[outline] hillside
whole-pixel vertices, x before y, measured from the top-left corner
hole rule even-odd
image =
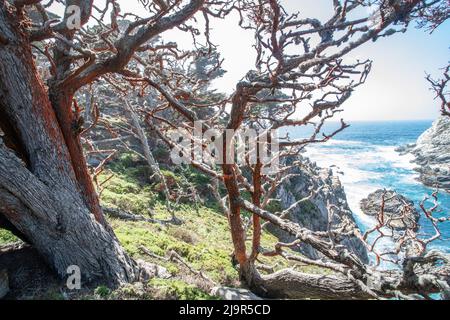
[[[159,185],[149,185],[146,176],[147,168],[132,155],[126,154],[116,161],[110,164],[103,174],[99,177],[100,181],[108,180],[102,193],[102,202],[105,207],[123,210],[128,213],[144,217],[150,221],[128,221],[108,216],[109,221],[125,250],[136,260],[141,259],[166,269],[168,274],[160,278],[156,277],[144,283],[140,282],[113,291],[101,284],[78,293],[71,293],[64,285],[48,274],[49,279],[32,284],[17,283],[24,287],[11,287],[11,294],[6,298],[23,299],[161,299],[219,299],[209,294],[214,286],[240,287],[238,273],[232,262],[231,256],[233,249],[227,219],[218,208],[205,205],[181,204],[173,214],[180,220],[179,224],[165,223],[173,216],[167,209],[161,195],[157,191]],[[290,263],[280,258],[263,258],[259,259],[261,268],[271,272],[287,267]],[[0,230],[0,247],[19,241],[12,234],[4,230]],[[276,237],[265,231],[262,240],[262,246],[267,249],[273,248],[278,241]],[[314,274],[329,274],[330,271],[313,266],[295,267],[298,271]],[[172,250],[183,260],[170,257]],[[9,270],[13,277],[15,270]],[[167,171],[167,175],[174,176]],[[151,218],[156,222],[150,222]]]

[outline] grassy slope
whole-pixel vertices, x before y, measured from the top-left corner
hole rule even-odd
[[[152,283],[170,292],[186,283],[186,277],[187,270],[180,270],[180,265],[151,258],[142,253],[139,247],[144,246],[156,255],[163,256],[173,249],[180,255],[194,268],[203,272],[217,283],[228,286],[239,286],[238,273],[232,265],[230,256],[233,251],[227,218],[212,204],[197,206],[184,204],[175,211],[176,216],[183,221],[183,225],[161,225],[144,222],[126,222],[113,219],[109,219],[124,248],[136,259],[142,259],[165,266],[178,280],[173,281],[159,280]],[[105,179],[114,173],[113,178],[108,181],[106,189],[102,194],[102,200],[105,205],[122,209],[137,214],[146,215],[150,206],[153,212],[153,218],[162,219],[168,219],[170,216],[163,202],[155,191],[155,186],[149,186],[146,177],[148,173],[145,166],[140,166],[132,163],[130,156],[125,156],[101,176]],[[281,259],[260,257],[262,264],[269,265],[276,270],[289,266],[287,262]],[[273,248],[277,240],[274,236],[264,232],[262,240],[262,247],[269,249]],[[300,271],[310,273],[328,273],[324,270],[314,267],[307,266],[296,268]],[[206,298],[203,294],[199,292],[199,298]],[[199,183],[206,183],[200,179]]]
[[[135,259],[142,259],[165,267],[174,277],[169,280],[152,280],[147,284],[139,284],[130,286],[111,293],[107,287],[98,287],[93,294],[82,298],[102,298],[179,299],[211,299],[204,284],[201,280],[179,264],[148,256],[138,248],[142,245],[156,255],[163,257],[173,249],[188,263],[196,270],[201,271],[218,284],[228,286],[239,286],[238,273],[232,265],[230,255],[233,251],[227,218],[211,205],[210,207],[204,205],[197,207],[193,205],[183,204],[175,212],[176,216],[183,221],[183,225],[163,225],[144,222],[131,222],[108,218],[125,250]],[[171,217],[157,191],[158,186],[148,185],[148,173],[146,166],[140,165],[128,154],[112,165],[99,177],[99,181],[107,181],[101,196],[104,206],[119,208],[134,214],[149,215],[151,207],[153,218],[162,219],[167,219]],[[267,259],[262,257],[261,262],[272,267],[276,270],[288,266],[286,261],[275,258]],[[272,248],[278,240],[273,236],[264,232],[262,244],[265,248]],[[0,245],[18,240],[8,232],[0,230]],[[299,267],[299,271],[311,273],[323,273],[327,271],[312,267]]]

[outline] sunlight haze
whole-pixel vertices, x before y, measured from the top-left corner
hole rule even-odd
[[[348,56],[362,60],[369,59],[373,60],[373,67],[365,85],[358,88],[344,106],[344,111],[341,115],[346,120],[404,120],[435,119],[439,114],[439,103],[434,100],[434,94],[429,89],[429,85],[425,78],[427,72],[437,77],[449,60],[450,23],[448,21],[430,35],[426,30],[416,28],[415,24],[411,24],[407,32],[378,40],[374,43],[367,43],[353,52]],[[253,45],[253,36],[251,31],[242,30],[238,25],[238,15],[233,13],[232,17],[222,20],[211,20],[211,37],[225,61],[223,66],[227,73],[220,79],[216,80],[214,84],[217,89],[231,94],[236,84],[249,70],[253,69],[256,55]],[[282,2],[286,10],[290,12],[300,12],[302,17],[314,17],[323,20],[330,17],[332,12],[329,0],[283,0]],[[193,45],[191,36],[177,30],[169,30],[162,35],[165,42],[177,42],[181,48],[189,48]],[[140,1],[119,1],[122,12],[134,12],[142,16],[146,16],[146,11]],[[198,19],[200,29],[203,25],[203,18],[199,14]],[[104,0],[96,1],[99,8],[103,6]],[[61,7],[54,6],[60,15]]]

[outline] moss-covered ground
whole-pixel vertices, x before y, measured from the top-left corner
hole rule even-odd
[[[178,206],[173,213],[181,220],[182,224],[166,224],[143,222],[130,222],[108,217],[109,221],[126,251],[135,259],[140,259],[165,267],[172,276],[170,279],[153,279],[149,283],[132,285],[113,292],[106,287],[100,286],[91,293],[82,297],[88,299],[215,299],[207,294],[207,287],[198,277],[181,264],[165,258],[173,250],[192,268],[199,271],[219,285],[230,286],[239,286],[238,273],[232,263],[231,255],[233,251],[227,218],[212,203],[199,205],[186,203]],[[104,206],[121,209],[130,213],[151,217],[160,220],[167,220],[171,217],[159,192],[158,187],[149,182],[149,173],[145,163],[139,162],[134,156],[126,154],[107,168],[98,179],[104,188],[101,193],[101,199]],[[290,266],[282,259],[261,257],[260,263],[275,270]],[[262,239],[262,247],[271,249],[278,240],[273,236],[265,232]],[[0,230],[0,244],[18,241],[13,235],[6,231]],[[312,273],[324,273],[320,268],[300,267],[300,271]],[[191,178],[199,184],[206,184],[201,176],[191,173]],[[178,179],[175,172],[163,171],[168,178]],[[153,255],[144,253],[141,247],[148,249]]]

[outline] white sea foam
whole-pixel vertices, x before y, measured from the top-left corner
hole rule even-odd
[[[389,162],[392,167],[410,170],[414,169],[415,165],[412,161],[414,160],[414,155],[410,154],[404,155],[400,155],[396,150],[395,152],[396,147],[392,146],[376,146],[376,150],[380,157],[384,158],[386,162]]]
[[[308,150],[306,154],[309,158],[317,163],[320,167],[332,167],[334,173],[340,176],[342,183],[350,188],[354,184],[367,181],[371,179],[381,178],[383,174],[368,171],[364,169],[367,165],[379,163],[381,159],[377,159],[371,152],[364,152],[360,153],[356,152],[344,152],[340,149],[332,150],[328,149],[324,150],[319,147],[313,147]]]
[[[412,162],[414,155],[401,155],[396,151],[394,146],[375,145],[368,142],[356,141],[332,140],[327,143],[309,146],[305,155],[322,167],[326,168],[331,167],[335,174],[339,176],[346,192],[349,205],[353,212],[356,220],[363,231],[375,226],[376,222],[374,218],[364,214],[360,208],[360,201],[375,190],[383,188],[392,188],[398,190],[417,203],[421,201],[426,195],[430,195],[434,190],[425,187],[417,180],[418,174],[413,170],[417,165]],[[445,251],[449,250],[448,242],[450,241],[450,228],[442,227],[443,239],[434,243],[432,247],[441,249]],[[440,201],[444,212],[450,211],[450,195],[440,194]],[[379,243],[379,250],[385,250],[392,247],[393,243],[389,239],[385,239]],[[428,227],[421,221],[421,230],[426,231]]]
[[[331,145],[329,146],[338,145],[347,145],[351,146],[360,145],[362,146],[367,145],[369,144],[361,141],[353,140],[342,140],[332,139],[323,144],[324,145]]]
[[[330,146],[336,146],[336,148],[317,146],[310,147],[305,154],[322,167],[328,167],[333,166],[333,171],[338,174],[346,192],[348,202],[357,222],[363,231],[373,228],[377,223],[374,217],[364,214],[360,208],[360,201],[365,197],[378,189],[386,187],[386,173],[382,169],[389,171],[393,169],[403,169],[408,172],[401,177],[410,183],[417,183],[414,179],[413,171],[414,165],[411,163],[412,157],[406,156],[402,156],[395,151],[395,147],[389,146],[378,146],[356,141],[341,141],[337,140],[328,144]],[[384,238],[377,245],[377,249],[382,252],[393,246],[392,240]]]
[[[403,175],[401,177],[401,183],[409,185],[415,185],[413,186],[421,185],[419,181],[418,182],[419,174],[417,173],[413,173],[415,174],[411,174]]]

